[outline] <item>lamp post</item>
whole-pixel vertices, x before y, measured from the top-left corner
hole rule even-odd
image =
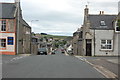
[[[31,28],[32,26],[32,22],[35,21],[40,21],[38,20],[31,20]]]
[[[36,22],[40,20],[31,20],[31,28],[32,26],[32,22],[36,21]]]
[[[31,49],[32,45],[31,47],[32,41],[32,35],[29,37],[31,37],[30,42],[30,53],[32,49]],[[31,20],[31,28],[32,26],[32,22],[35,21],[40,21],[38,20]],[[33,49],[34,50],[34,47]],[[33,51],[33,52],[34,52],[34,51]]]

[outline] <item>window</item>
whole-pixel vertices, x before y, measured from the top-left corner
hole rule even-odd
[[[6,46],[6,39],[0,39],[0,48],[5,48]]]
[[[0,22],[1,31],[6,31],[6,20],[3,20],[1,21]]]
[[[83,38],[83,32],[82,30],[79,34],[79,38]]]
[[[105,21],[102,20],[100,23],[101,26],[106,26]]]
[[[101,49],[104,50],[111,50],[112,48],[112,40],[101,40]]]
[[[13,37],[8,37],[8,45],[13,45],[14,40]]]
[[[115,31],[118,32],[120,31],[120,20],[117,20],[115,23]]]

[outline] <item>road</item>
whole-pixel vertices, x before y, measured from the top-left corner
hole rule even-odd
[[[11,61],[10,61],[7,63],[3,63],[2,67],[3,73],[3,78],[103,78],[105,77],[101,74],[91,66],[88,64],[80,60],[79,59],[72,56],[67,56],[59,52],[57,53],[55,54],[57,55],[34,55],[22,58],[17,60],[18,59]]]

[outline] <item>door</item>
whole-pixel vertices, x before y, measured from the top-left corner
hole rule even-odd
[[[90,39],[86,39],[86,56],[92,56],[92,40]]]

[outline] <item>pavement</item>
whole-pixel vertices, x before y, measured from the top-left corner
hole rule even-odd
[[[90,65],[85,62],[84,62],[81,60],[80,60],[73,56],[65,56],[67,55],[60,53],[59,51],[54,55],[33,55],[19,59],[12,61],[11,61],[8,63],[3,63],[2,67],[3,65],[2,71],[3,69],[2,77],[5,78],[105,78],[105,76],[100,73]]]
[[[82,56],[74,56],[81,60],[86,62],[91,65],[97,70],[101,73],[108,78],[118,78],[119,77],[118,74],[118,66],[119,68],[118,64],[119,65],[118,61],[118,57],[96,57]]]

